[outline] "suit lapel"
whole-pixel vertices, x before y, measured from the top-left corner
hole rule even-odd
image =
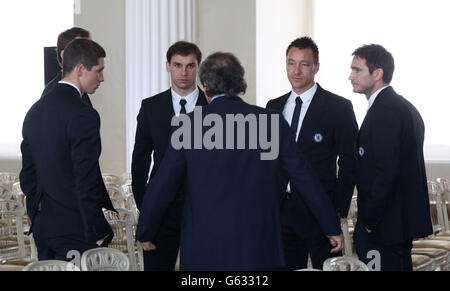
[[[395,92],[391,86],[389,86],[381,91],[378,95],[374,102],[370,108],[367,112],[365,117],[361,125],[360,129],[358,133],[358,139],[359,141],[359,137],[362,131],[364,131],[366,126],[367,122],[369,122],[371,113],[376,106],[378,106],[379,103],[383,102],[383,99],[387,96],[395,93]]]
[[[315,124],[318,124],[318,120],[324,117],[323,111],[324,112],[327,104],[324,101],[324,90],[318,85],[317,91],[312,99],[308,109],[305,116],[303,120],[298,139],[297,138],[297,143],[301,144],[301,141],[308,139],[310,137],[304,136],[310,128],[314,128]]]
[[[279,102],[275,102],[273,105],[274,107],[272,109],[276,110],[282,113],[284,110],[286,104],[288,100],[290,95],[291,95],[291,92],[288,93],[284,95],[285,96],[280,97]]]

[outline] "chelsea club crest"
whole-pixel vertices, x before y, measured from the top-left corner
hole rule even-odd
[[[359,154],[362,158],[364,156],[365,152],[364,148],[362,147],[360,147],[359,150]]]
[[[323,141],[323,137],[322,134],[318,133],[314,135],[314,139],[316,143],[319,143]]]

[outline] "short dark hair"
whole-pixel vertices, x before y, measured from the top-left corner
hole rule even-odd
[[[310,48],[312,50],[314,59],[314,62],[316,65],[319,61],[319,51],[318,47],[314,41],[309,37],[304,37],[298,38],[291,42],[286,51],[286,57],[292,47],[295,47],[301,50],[304,49]]]
[[[63,60],[63,77],[70,73],[79,64],[83,64],[89,71],[94,66],[98,65],[98,59],[106,57],[106,52],[100,45],[93,41],[88,39],[75,39],[67,45],[64,51]]]
[[[62,52],[68,44],[70,42],[76,38],[78,37],[83,38],[89,38],[90,36],[90,32],[82,28],[78,27],[73,27],[59,34],[57,42],[57,60],[61,68],[62,66],[61,50]]]
[[[187,55],[193,54],[195,55],[198,63],[200,65],[202,58],[202,54],[199,48],[196,44],[185,41],[179,41],[170,46],[167,52],[166,58],[168,63],[171,63],[171,60],[174,55],[189,56]]]
[[[246,82],[244,78],[245,71],[237,57],[230,53],[220,52],[216,52],[208,57],[200,66],[199,75],[201,83],[207,85],[206,92],[209,97],[221,94],[225,94],[229,97],[234,97],[238,94],[245,93],[247,86]]]
[[[386,84],[390,84],[392,80],[395,67],[394,59],[391,53],[386,50],[383,46],[376,44],[372,44],[368,45],[365,45],[355,50],[352,55],[366,60],[366,64],[371,75],[375,70],[380,68],[383,69],[383,80]]]

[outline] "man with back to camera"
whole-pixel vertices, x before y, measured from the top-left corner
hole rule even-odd
[[[157,171],[166,150],[172,130],[171,123],[172,116],[192,112],[195,106],[202,106],[207,104],[203,91],[197,87],[197,73],[201,60],[201,51],[195,44],[184,41],[175,42],[168,50],[166,68],[171,78],[171,88],[159,94],[143,100],[137,120],[136,138],[133,152],[131,169],[132,173],[132,188],[138,209],[141,206],[146,186],[149,179],[149,172],[153,154],[154,163],[150,176],[150,181]],[[181,220],[181,214],[184,198],[183,190],[180,186],[178,197],[169,208],[159,230],[156,241],[160,246],[158,250],[144,253],[144,270],[174,271],[178,252]]]
[[[222,134],[216,133],[214,141],[222,140],[222,145],[218,144],[212,148],[203,144],[199,149],[193,136],[187,143],[187,147],[176,149],[173,142],[178,140],[175,133],[158,171],[147,187],[142,206],[136,233],[136,238],[146,250],[156,250],[160,247],[155,240],[161,220],[181,185],[186,185],[180,253],[181,269],[193,271],[206,270],[279,270],[285,268],[279,214],[279,192],[277,188],[276,175],[279,167],[283,168],[291,180],[293,187],[304,190],[301,195],[312,209],[335,252],[342,250],[343,239],[332,204],[319,183],[311,174],[311,169],[299,153],[288,125],[278,113],[246,103],[239,95],[245,92],[247,86],[244,77],[244,69],[237,58],[229,53],[218,52],[210,56],[202,63],[199,74],[208,100],[210,104],[182,117],[188,128],[187,133],[195,134],[195,119],[201,119],[199,124],[211,124],[211,118],[215,119],[215,130],[223,130]],[[231,116],[235,117],[244,116],[258,124],[252,124],[261,131],[265,128],[272,141],[279,140],[279,150],[274,158],[262,159],[263,151],[261,144],[252,149],[252,137],[257,131],[246,130],[246,122],[237,126],[242,135],[228,134],[230,129],[236,133],[235,123],[224,122]],[[207,136],[211,126],[205,126],[200,129],[203,138]]]
[[[354,233],[354,242],[359,259],[368,264],[368,253],[373,250],[379,251],[381,260],[381,271],[412,271],[413,267],[411,258],[412,240],[432,234],[432,228],[425,165],[423,153],[424,133],[424,124],[420,114],[414,106],[402,96],[398,95],[390,85],[395,68],[393,56],[383,46],[374,44],[360,47],[354,51],[350,77],[354,92],[364,94],[369,102],[369,107],[358,136],[358,172],[357,176],[358,204],[358,218]]]
[[[291,92],[278,98],[268,101],[267,108],[281,111],[296,135],[298,147],[310,164],[332,202],[337,213],[340,218],[346,218],[347,216],[355,183],[356,158],[355,147],[358,127],[352,105],[350,101],[323,89],[320,85],[313,80],[319,69],[319,51],[317,46],[311,38],[303,37],[295,40],[289,45],[286,54],[286,67],[287,75],[292,87]],[[289,270],[306,268],[309,254],[314,268],[321,269],[324,261],[330,257],[342,254],[331,254],[328,240],[321,230],[312,212],[298,194],[291,189],[285,176],[280,172],[280,191],[286,195],[282,201],[281,216],[285,254]],[[339,171],[335,168],[338,159]],[[302,211],[293,211],[298,208]]]
[[[27,199],[27,211],[32,223],[30,229],[34,236],[38,252],[38,260],[65,260],[69,251],[76,250],[81,253],[89,249],[101,246],[107,246],[114,234],[103,214],[102,208],[114,210],[105,188],[99,168],[98,161],[101,152],[100,129],[100,118],[96,110],[82,101],[82,94],[93,94],[104,80],[103,75],[105,52],[101,46],[89,39],[75,39],[65,48],[62,78],[49,93],[41,97],[31,108],[26,115],[23,126],[23,141],[21,145],[22,157],[22,169],[20,173],[21,187]]]

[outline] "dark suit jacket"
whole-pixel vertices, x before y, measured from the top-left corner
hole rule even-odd
[[[103,215],[102,208],[114,209],[108,196],[99,169],[98,160],[101,152],[100,129],[100,117],[94,109],[82,102],[77,90],[70,85],[62,84],[56,84],[55,88],[36,102],[26,115],[23,126],[23,141],[21,145],[23,166],[20,175],[21,187],[27,198],[27,209],[32,222],[39,209],[40,221],[39,225],[32,224],[32,231],[40,238],[49,238],[67,235],[77,234],[89,242],[94,242],[110,234],[108,240],[112,239],[113,231]]]
[[[413,105],[394,91],[392,87],[388,87],[379,93],[374,103],[368,111],[360,130],[358,141],[359,155],[358,163],[359,167],[357,182],[358,196],[358,226],[355,231],[355,237],[359,231],[365,231],[364,227],[374,231],[372,235],[385,244],[398,244],[413,238],[424,237],[432,233],[427,183],[423,153],[424,133],[424,123],[419,113]]]
[[[358,132],[358,127],[352,105],[350,101],[323,89],[319,84],[317,90],[313,98],[303,121],[297,142],[298,147],[312,167],[333,203],[337,213],[342,217],[347,216],[355,184],[356,158],[356,140]],[[317,223],[301,199],[295,195],[292,199],[283,203],[295,204],[294,207],[303,209],[295,213],[301,216],[293,217],[291,212],[284,216],[283,224],[296,224],[291,227],[305,235],[311,232],[312,228],[316,228]],[[291,92],[268,102],[267,108],[273,109],[282,112]],[[280,176],[280,191],[285,192],[288,180],[285,176]],[[338,157],[339,168],[338,176],[336,162]]]
[[[41,97],[46,95],[48,94],[55,88],[59,81],[61,81],[62,77],[62,72],[60,71],[45,87],[42,93]],[[92,107],[92,103],[91,102],[88,94],[84,93],[82,96],[82,100],[88,105]]]
[[[310,174],[311,170],[298,151],[288,125],[280,114],[246,103],[240,98],[220,97],[202,109],[204,116],[215,114],[223,119],[223,145],[227,144],[226,127],[226,114],[260,115],[272,113],[279,118],[279,124],[271,131],[270,117],[267,128],[273,140],[279,137],[279,157],[273,160],[261,160],[260,153],[263,151],[258,144],[258,149],[229,150],[186,149],[176,150],[170,144],[159,169],[147,188],[144,197],[137,229],[137,241],[153,241],[165,210],[174,198],[177,190],[186,177],[186,196],[181,237],[181,269],[186,270],[257,270],[281,268],[285,266],[279,217],[279,193],[275,175],[280,167],[285,170],[294,187],[301,189],[306,202],[312,208],[325,233],[336,236],[341,231],[335,219],[336,215],[331,203],[318,182]],[[245,138],[248,145],[249,133],[246,129]],[[210,128],[203,128],[203,135]],[[194,116],[190,114],[192,127]],[[235,135],[234,148],[237,148]]]
[[[157,170],[163,157],[170,139],[172,129],[171,124],[171,120],[175,113],[173,107],[171,89],[170,89],[152,97],[144,99],[141,105],[140,111],[137,117],[137,124],[135,142],[132,158],[132,163],[131,167],[132,175],[132,187],[135,200],[139,209],[141,204],[147,183],[149,179],[149,171],[152,159],[153,152],[154,164],[150,175],[150,179],[153,177]],[[203,91],[199,89],[199,95],[197,101],[196,106],[201,106],[208,105]]]

